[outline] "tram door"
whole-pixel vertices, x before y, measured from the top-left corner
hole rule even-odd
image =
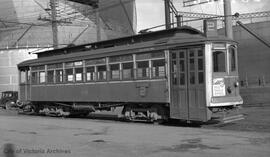
[[[204,56],[202,48],[194,48],[190,49],[184,49],[176,50],[172,51],[170,55],[171,61],[171,99],[170,114],[171,118],[181,119],[186,120],[202,121],[206,120],[207,116],[206,102],[205,97],[205,85],[204,68],[205,70],[204,61]]]

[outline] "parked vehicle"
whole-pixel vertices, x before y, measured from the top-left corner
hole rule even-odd
[[[0,101],[0,107],[7,109],[9,109],[13,107],[16,107],[17,106],[16,103],[18,99],[18,91],[6,91],[2,92],[2,93]]]

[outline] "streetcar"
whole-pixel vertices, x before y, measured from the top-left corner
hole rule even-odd
[[[213,112],[224,111],[228,112],[240,106],[243,102],[239,92],[239,84],[237,52],[237,42],[222,36],[217,35],[216,23],[212,21],[206,21],[204,33],[193,28],[186,26],[153,32],[144,33],[132,36],[51,50],[46,52],[38,53],[38,59],[28,60],[18,64],[19,76],[19,103],[30,106],[36,113],[43,113],[54,114],[65,116],[76,114],[87,115],[91,112],[113,109],[117,107],[123,107],[122,115],[125,119],[137,121],[149,121],[153,122],[171,119],[176,119],[190,122],[194,121],[205,122],[210,120]]]

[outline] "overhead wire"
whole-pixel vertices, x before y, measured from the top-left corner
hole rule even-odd
[[[59,5],[59,7],[58,16],[64,20],[66,19],[66,20],[70,19],[71,20],[77,20],[81,22],[86,22],[90,20],[88,19],[84,16],[82,14],[86,15],[90,15],[96,12],[97,11],[101,12],[106,10],[107,9],[115,7],[122,4],[120,4],[115,1],[108,2],[106,1],[100,4],[100,6],[103,6],[97,9],[87,10],[85,8],[84,12],[82,8],[81,11],[80,9],[81,13],[77,12],[70,12],[72,9],[69,7],[66,6],[71,3],[66,1],[68,0],[63,0],[65,1],[60,1],[65,5]],[[40,22],[37,22],[37,20],[35,18],[43,16],[44,17],[46,17],[46,14],[48,14],[48,12],[44,11],[44,8],[40,9],[37,9],[41,11],[37,12],[28,12],[24,14],[25,15],[19,17],[20,19],[20,21],[26,21],[24,22],[17,22],[20,23],[25,24],[27,23],[31,25],[33,25],[34,20],[37,24],[35,25],[40,25]],[[15,23],[15,21],[18,18],[11,15],[9,15],[4,18],[6,19],[5,21],[9,23]],[[32,0],[35,1],[37,5],[42,6],[37,0]],[[70,15],[64,14],[62,14],[66,12],[64,10],[69,11]],[[22,2],[25,4],[27,1]],[[127,3],[125,0],[123,3]],[[133,0],[128,0],[128,2],[131,1]],[[29,2],[27,2],[30,4],[33,4]],[[11,8],[9,9],[15,9],[13,8],[9,7]],[[62,8],[60,7],[64,7],[64,9]],[[90,17],[92,16],[88,16],[86,17]],[[69,8],[70,9],[65,9],[67,8]]]
[[[85,23],[89,24],[89,22],[95,22],[93,14],[97,12],[102,12],[112,8],[117,7],[122,4],[117,1],[113,1],[109,2],[108,1],[104,1],[99,5],[102,7],[96,8],[89,7],[91,9],[84,9],[87,8],[87,7],[83,5],[70,2],[66,0],[61,0],[60,2],[59,0],[59,4],[57,7],[57,19],[61,20],[70,19],[73,23],[75,20],[75,24],[68,24],[58,23],[62,25],[73,26],[85,26]],[[47,26],[51,25],[51,21],[41,21],[36,19],[38,18],[45,17],[50,18],[50,12],[49,12],[44,9],[47,9],[46,5],[49,6],[49,4],[45,2],[41,3],[40,4],[38,0],[32,0],[36,2],[36,6],[31,3],[26,3],[28,4],[35,7],[37,11],[29,11],[23,14],[23,16],[19,16],[19,20],[18,22],[18,17],[15,17],[11,15],[5,16],[5,19],[4,19],[0,17],[0,22],[3,23],[10,25],[6,27],[12,27],[19,26],[18,30],[19,29],[23,29],[27,28],[24,26]],[[112,30],[112,26],[109,24],[101,17],[102,24],[106,26],[109,30]],[[125,4],[133,1],[135,0],[123,0],[123,4]],[[94,25],[90,25],[90,27],[96,27],[96,25],[92,24]],[[96,34],[93,32],[88,32],[91,34]],[[39,8],[37,6],[38,4]],[[11,8],[14,9],[16,8]],[[74,11],[77,10],[79,11]],[[87,15],[89,16],[84,16]]]

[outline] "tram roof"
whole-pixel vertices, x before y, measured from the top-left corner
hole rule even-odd
[[[177,45],[181,46],[190,45],[196,45],[204,43],[208,41],[233,41],[223,36],[207,37],[200,31],[188,26],[183,26],[183,27],[164,30],[153,32],[149,32],[141,34],[125,37],[103,41],[86,44],[69,47],[62,48],[46,51],[38,53],[38,59],[28,60],[17,65],[20,67],[26,66],[41,65],[42,63],[51,64],[61,60],[64,62],[66,62],[74,60],[74,58],[81,59],[85,59],[85,57],[96,58],[104,56],[121,55],[131,53],[137,53],[157,50],[171,47]]]

